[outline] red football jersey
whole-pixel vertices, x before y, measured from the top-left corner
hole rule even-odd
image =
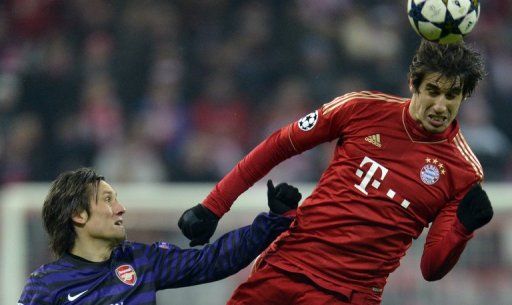
[[[381,292],[390,273],[398,267],[400,259],[426,226],[432,223],[426,242],[420,269],[426,279],[433,280],[441,278],[455,265],[467,242],[473,236],[456,219],[456,210],[459,202],[471,187],[483,179],[482,168],[461,134],[456,121],[442,134],[429,134],[408,113],[409,100],[376,92],[365,91],[345,94],[301,119],[277,131],[254,149],[214,188],[203,204],[219,216],[227,212],[236,198],[283,160],[328,141],[337,140],[333,158],[311,195],[299,206],[296,219],[289,230],[281,235],[265,253],[265,260],[276,267],[304,274],[324,288],[345,293],[350,289],[372,292]]]

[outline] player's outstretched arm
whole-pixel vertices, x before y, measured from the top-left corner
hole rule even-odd
[[[455,266],[467,243],[472,237],[474,231],[488,223],[493,218],[493,210],[489,199],[485,191],[481,188],[480,184],[476,184],[468,191],[458,204],[455,202],[447,205],[439,214],[434,221],[429,231],[425,245],[421,261],[421,268],[424,278],[429,281],[433,281],[441,279]]]
[[[284,216],[283,214],[290,215],[290,212],[296,209],[301,196],[297,188],[284,183],[274,187],[270,180],[268,186],[268,203],[271,213],[262,213],[256,217],[252,225],[232,231],[222,236],[212,244],[207,245],[201,249],[183,249],[170,245],[166,249],[156,246],[152,247],[148,255],[153,262],[153,271],[157,278],[157,285],[158,289],[174,288],[188,286],[220,280],[237,272],[248,265],[280,234],[288,228],[293,218]]]
[[[347,97],[340,97],[325,105],[328,113],[323,112],[324,106],[312,112],[299,120],[281,128],[264,140],[239,162],[234,167],[222,180],[217,183],[210,193],[200,205],[219,218],[228,212],[233,203],[238,197],[255,183],[267,174],[277,165],[289,158],[312,148],[322,143],[328,142],[338,138],[342,135],[343,127],[349,120],[349,114],[354,111],[348,111],[352,104],[347,102]],[[180,228],[186,237],[193,240],[193,244],[204,244],[211,237],[216,228],[212,225],[206,232],[195,228],[197,222],[194,217],[184,217],[192,211],[185,211],[181,227]]]
[[[362,94],[347,94],[349,95],[335,98],[332,102],[326,104],[297,121],[287,125],[276,131],[262,142],[240,161],[233,168],[222,180],[217,183],[210,193],[201,204],[219,218],[227,212],[238,197],[255,183],[267,174],[276,166],[287,159],[310,149],[320,144],[334,140],[341,137],[345,126],[350,120],[352,106]],[[187,227],[194,226],[194,222],[183,221],[181,229],[189,239],[204,242],[213,234],[214,228],[202,236],[202,232],[196,235],[194,229],[189,230],[189,236],[185,232]]]

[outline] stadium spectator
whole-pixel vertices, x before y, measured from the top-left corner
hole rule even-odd
[[[252,123],[267,125],[258,118],[266,116],[268,104],[280,83],[292,77],[299,77],[308,81],[308,99],[325,101],[337,91],[340,79],[357,79],[364,88],[373,87],[383,91],[407,93],[407,88],[396,81],[407,64],[408,55],[417,36],[409,26],[405,14],[394,14],[404,11],[403,3],[389,0],[379,2],[361,1],[304,0],[287,2],[265,1],[174,1],[139,1],[131,0],[116,2],[43,0],[39,1],[5,1],[0,3],[0,79],[9,78],[12,89],[2,90],[1,95],[16,91],[8,108],[0,107],[0,147],[5,147],[10,131],[8,121],[29,112],[36,116],[43,127],[43,136],[48,144],[37,151],[43,167],[30,169],[21,181],[47,181],[63,170],[68,170],[80,165],[91,165],[102,151],[102,143],[79,135],[70,148],[61,136],[92,131],[90,126],[80,121],[84,97],[90,89],[91,79],[106,77],[121,120],[112,132],[115,137],[123,137],[141,121],[130,119],[138,116],[155,87],[153,78],[162,76],[177,79],[172,90],[179,95],[179,111],[172,113],[181,117],[180,126],[168,144],[148,147],[166,160],[166,180],[219,180],[233,164],[215,159],[211,171],[189,165],[181,159],[191,143],[202,142],[207,133],[194,131],[205,122],[189,121],[197,104],[204,100],[201,89],[216,75],[223,74],[232,80],[231,84],[241,99],[243,111],[251,115],[244,123],[245,135],[225,138],[231,157],[248,151],[261,130]],[[485,6],[478,25],[468,39],[475,41],[485,53],[489,63],[489,86],[479,89],[486,99],[494,101],[485,106],[491,114],[492,122],[511,140],[512,132],[507,115],[509,107],[508,97],[512,56],[508,28],[512,8],[507,1],[497,0]],[[487,177],[491,180],[500,180],[506,176],[506,165],[496,167],[495,173]],[[324,153],[313,153],[314,164],[326,164]],[[313,181],[317,175],[298,175],[297,180]],[[301,167],[308,167],[309,160],[297,160]],[[151,125],[163,124],[160,115]],[[502,158],[491,161],[503,165]],[[468,141],[476,142],[468,133]],[[93,116],[106,117],[102,112]],[[71,131],[62,130],[64,124]],[[210,158],[203,154],[197,158]]]

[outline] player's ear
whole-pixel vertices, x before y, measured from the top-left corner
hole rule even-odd
[[[86,223],[88,219],[88,214],[86,210],[84,210],[78,213],[75,213],[72,217],[73,222],[77,224],[82,225]]]

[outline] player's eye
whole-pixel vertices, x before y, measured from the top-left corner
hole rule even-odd
[[[434,90],[429,90],[428,92],[429,96],[434,97],[438,96],[439,94],[439,92]]]
[[[447,99],[451,100],[455,98],[460,94],[461,94],[461,92],[457,90],[455,91],[451,91],[447,92],[445,96],[446,96]]]

